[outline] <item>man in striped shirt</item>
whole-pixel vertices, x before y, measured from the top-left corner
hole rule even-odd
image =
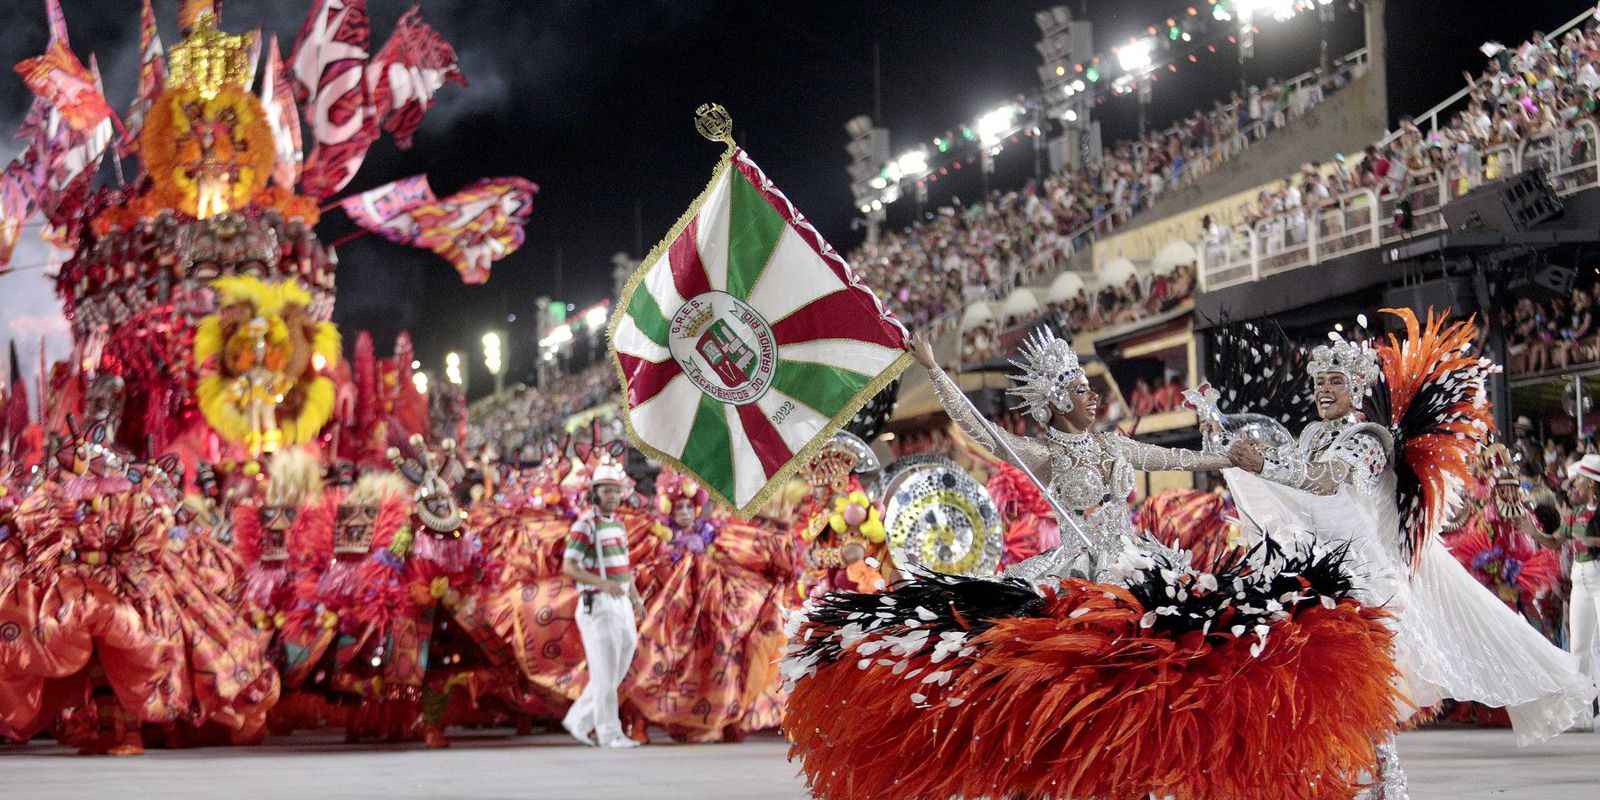
[[[1568,650],[1579,658],[1580,667],[1591,679],[1600,680],[1600,523],[1596,522],[1597,489],[1600,485],[1600,455],[1588,454],[1569,468],[1569,495],[1573,508],[1573,515],[1557,535],[1571,540],[1573,556],[1570,572],[1571,588],[1568,605]],[[1590,729],[1600,732],[1600,725]]]
[[[571,527],[563,562],[563,573],[576,582],[581,594],[576,619],[591,679],[562,722],[567,731],[585,745],[627,749],[638,745],[624,734],[619,717],[617,691],[633,659],[637,639],[636,615],[643,602],[631,578],[626,527],[615,514],[623,498],[626,477],[620,465],[607,461],[596,466],[589,481],[591,506]]]

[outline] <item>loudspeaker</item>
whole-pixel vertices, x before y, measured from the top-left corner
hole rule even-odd
[[[1542,170],[1535,169],[1486,184],[1445,205],[1442,210],[1443,217],[1450,231],[1492,231],[1509,234],[1525,231],[1543,222],[1560,216],[1564,211],[1562,202],[1549,185]]]
[[[1383,307],[1403,307],[1413,309],[1423,318],[1430,308],[1440,313],[1451,308],[1454,312],[1453,316],[1464,316],[1478,307],[1469,281],[1458,278],[1440,278],[1385,290],[1382,295]]]
[[[1576,278],[1576,269],[1555,265],[1544,265],[1536,270],[1530,277],[1532,283],[1564,298],[1570,297]]]

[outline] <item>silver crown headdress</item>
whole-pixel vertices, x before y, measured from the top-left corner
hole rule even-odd
[[[1010,362],[1022,371],[1022,375],[1009,391],[1021,401],[1016,407],[1025,411],[1041,424],[1049,421],[1052,405],[1064,411],[1071,411],[1075,405],[1067,387],[1085,373],[1070,343],[1057,337],[1045,326],[1033,331],[1019,348],[1020,359],[1014,359]]]
[[[1379,373],[1379,365],[1377,355],[1369,345],[1346,340],[1336,332],[1329,332],[1330,343],[1313,348],[1306,372],[1313,378],[1318,374],[1335,372],[1344,374],[1351,383],[1352,396],[1358,400],[1364,396],[1377,380]]]

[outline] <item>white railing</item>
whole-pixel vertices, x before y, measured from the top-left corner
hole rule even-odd
[[[1318,264],[1332,259],[1444,228],[1443,207],[1452,200],[1486,183],[1536,167],[1544,169],[1553,189],[1561,196],[1600,186],[1600,126],[1584,119],[1575,127],[1535,137],[1514,146],[1507,145],[1474,154],[1449,168],[1394,177],[1383,196],[1368,188],[1348,193],[1314,213],[1306,209],[1290,210],[1196,247],[1200,254],[1199,285],[1202,291],[1213,291]],[[1402,199],[1410,202],[1412,225],[1407,231],[1391,223]]]

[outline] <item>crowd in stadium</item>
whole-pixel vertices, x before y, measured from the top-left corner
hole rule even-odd
[[[1174,187],[1187,184],[1322,101],[1327,92],[1349,83],[1352,64],[1341,64],[1325,78],[1301,88],[1274,80],[1224,101],[1215,101],[1210,111],[1196,110],[1173,127],[1106,148],[1100,158],[1081,171],[1066,169],[1018,191],[995,193],[978,204],[942,208],[905,230],[885,233],[877,243],[865,244],[848,257],[868,285],[879,289],[902,320],[918,328],[997,289],[1008,291],[1024,271],[1048,274],[1095,236],[1104,235],[1147,208]]]
[[[1504,153],[1507,148],[1553,135],[1555,147],[1534,151],[1537,156],[1576,161],[1597,144],[1580,134],[1579,122],[1596,119],[1600,72],[1600,30],[1582,26],[1554,41],[1539,32],[1514,50],[1491,42],[1484,50],[1493,54],[1481,77],[1465,76],[1473,86],[1462,109],[1436,130],[1425,131],[1411,117],[1403,118],[1393,138],[1367,146],[1361,157],[1348,160],[1340,153],[1328,164],[1309,161],[1299,172],[1240,207],[1234,222],[1252,228],[1266,221],[1268,252],[1306,240],[1308,219],[1320,220],[1325,235],[1342,223],[1340,215],[1316,213],[1339,206],[1341,195],[1367,188],[1382,196],[1403,196],[1415,186],[1441,174],[1457,189],[1467,189],[1471,181],[1491,179],[1510,166]],[[1213,242],[1229,235],[1228,220],[1206,219],[1201,233]],[[1553,164],[1523,164],[1527,167]]]
[[[547,440],[559,438],[564,421],[571,415],[604,403],[614,395],[618,387],[616,373],[609,360],[602,360],[576,372],[552,377],[548,386],[537,388],[519,384],[498,395],[475,403],[471,410],[474,427],[481,432],[494,432],[493,443],[509,451],[532,445],[537,446]]]
[[[1569,298],[1536,299],[1524,296],[1498,310],[1497,322],[1507,337],[1507,369],[1514,374],[1532,374],[1600,361],[1600,328],[1591,310],[1594,288],[1593,284],[1575,288]]]
[[[1179,263],[1170,273],[1147,276],[1133,275],[1121,284],[1107,284],[1092,293],[1082,288],[1074,297],[1047,302],[1038,314],[1004,321],[987,320],[963,332],[960,353],[960,363],[971,364],[1008,356],[1006,331],[1021,332],[1041,322],[1047,322],[1059,333],[1093,331],[1146,318],[1169,310],[1191,297],[1196,287],[1196,265]]]
[[[1549,485],[1559,487],[1568,479],[1570,465],[1582,457],[1597,452],[1593,435],[1584,437],[1581,443],[1577,443],[1569,436],[1540,438],[1534,428],[1532,421],[1526,417],[1520,417],[1515,426],[1519,460],[1527,477],[1543,477]]]

